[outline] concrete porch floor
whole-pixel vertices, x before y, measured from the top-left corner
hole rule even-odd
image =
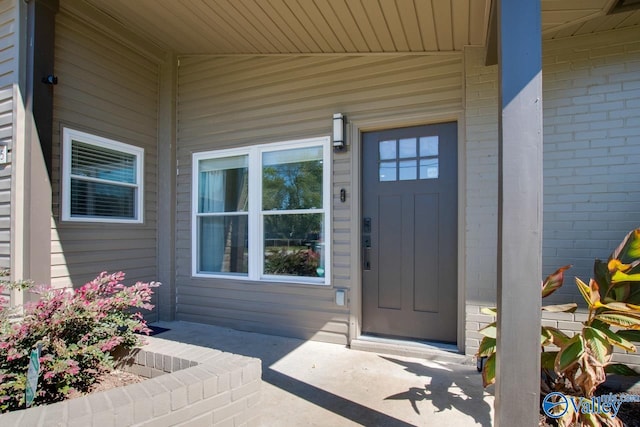
[[[159,338],[187,343],[262,359],[263,380],[261,410],[261,425],[268,426],[469,426],[477,425],[491,427],[493,418],[493,395],[483,390],[481,377],[474,366],[449,362],[445,354],[441,361],[436,357],[427,359],[379,354],[349,349],[338,345],[238,331],[214,326],[185,322],[159,322],[152,325],[170,329],[155,336]]]

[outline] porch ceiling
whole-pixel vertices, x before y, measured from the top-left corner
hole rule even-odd
[[[575,36],[616,29],[640,25],[640,10],[611,14],[607,14],[615,1],[604,0],[574,0],[581,4],[583,3],[587,6],[592,3],[591,8],[584,7],[584,16],[569,20],[565,23],[544,32],[545,38],[559,38]],[[599,2],[604,7],[598,7]],[[543,31],[545,24],[543,16]],[[545,6],[545,1],[543,0],[543,9]],[[558,3],[554,0],[553,2]]]
[[[491,0],[134,0],[61,0],[61,6],[72,11],[81,4],[90,5],[121,23],[125,27],[152,42],[162,49],[180,54],[307,54],[312,53],[441,52],[460,51],[466,45],[483,46],[486,42]],[[615,0],[542,0],[542,32],[549,38],[640,24],[640,12],[629,12],[603,18],[594,26],[589,23],[595,18],[604,17]]]

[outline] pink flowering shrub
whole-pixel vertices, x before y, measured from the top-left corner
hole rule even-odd
[[[25,408],[25,388],[30,353],[38,344],[42,345],[40,374],[34,405],[62,400],[72,391],[86,392],[100,374],[113,368],[112,352],[117,347],[129,349],[142,344],[139,333],[150,333],[141,313],[133,309],[152,309],[150,302],[153,291],[160,284],[139,282],[131,286],[123,285],[124,273],[108,274],[104,271],[95,279],[73,292],[63,289],[53,289],[48,286],[40,286],[30,291],[41,296],[37,302],[24,305],[24,320],[13,323],[2,313],[5,309],[0,305],[0,412]]]

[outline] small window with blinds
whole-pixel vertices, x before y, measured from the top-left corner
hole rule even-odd
[[[143,189],[143,167],[144,149],[75,130],[63,128],[62,197],[62,219],[66,221],[95,222],[142,223]]]

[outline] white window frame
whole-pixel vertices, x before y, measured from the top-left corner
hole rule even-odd
[[[192,157],[192,219],[191,223],[192,235],[191,245],[192,253],[192,277],[215,278],[250,281],[323,285],[331,285],[331,207],[331,161],[330,136],[320,137],[257,145],[233,149],[225,149],[194,153]],[[299,212],[304,213],[324,213],[323,231],[325,266],[324,277],[285,276],[264,274],[264,240],[262,214],[262,153],[310,147],[311,146],[321,146],[323,150],[323,207],[318,209],[306,209],[298,211],[279,211],[283,213]],[[233,273],[226,274],[220,273],[206,273],[198,272],[199,247],[198,222],[198,204],[199,162],[203,160],[236,156],[248,155],[248,181],[249,189],[248,212],[248,275]]]
[[[62,161],[62,220],[72,222],[127,223],[143,223],[144,201],[144,149],[139,147],[69,128],[63,128]],[[120,185],[129,186],[136,189],[134,218],[118,218],[94,216],[71,216],[71,157],[73,140],[86,144],[118,151],[136,156],[136,184],[116,183]],[[110,184],[114,181],[95,179],[90,180]],[[86,176],[81,178],[86,180]]]

